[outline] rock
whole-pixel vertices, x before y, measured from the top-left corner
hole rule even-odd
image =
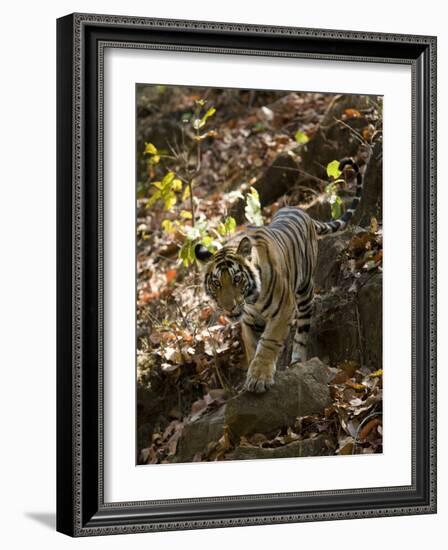
[[[374,370],[382,368],[382,273],[376,273],[361,284],[358,291],[350,292],[345,288],[337,287],[315,297],[313,314],[307,349],[309,355],[316,355],[333,366],[343,361],[353,360]],[[335,283],[335,276],[330,263],[328,269],[328,283]],[[321,274],[325,273],[324,269]]]
[[[230,438],[233,443],[238,443],[241,436],[262,433],[268,436],[274,435],[281,429],[294,424],[297,417],[323,413],[324,408],[331,403],[328,384],[329,375],[327,367],[316,357],[306,362],[282,372],[277,372],[275,385],[267,392],[263,394],[242,393],[231,399],[218,410],[205,414],[198,419],[185,425],[180,439],[175,462],[191,461],[196,453],[206,451],[208,443],[218,441],[224,432],[224,426],[227,427]]]
[[[319,291],[328,290],[335,286],[339,283],[340,275],[340,268],[344,253],[353,234],[356,229],[350,226],[350,229],[341,233],[329,234],[319,239],[318,244],[318,254],[315,274],[314,278],[315,286]]]
[[[209,414],[205,414],[195,421],[185,424],[178,446],[176,456],[173,462],[182,462],[191,461],[197,453],[204,452],[207,448],[208,443],[218,441],[223,436],[225,421],[225,405]]]
[[[382,368],[382,273],[376,273],[361,287],[358,293],[358,309],[360,318],[363,358],[363,363],[375,370]]]
[[[327,435],[321,435],[317,437],[293,442],[283,446],[274,448],[253,447],[251,446],[237,447],[232,454],[231,459],[236,460],[258,459],[281,458],[288,458],[314,456],[323,456],[335,453],[327,444]]]
[[[306,353],[312,356],[316,355],[333,366],[345,360],[353,360],[360,363],[361,359],[358,326],[356,308],[356,295],[338,288],[323,295],[316,296],[314,302],[314,308]]]
[[[353,218],[353,223],[359,225],[366,227],[370,225],[371,218],[374,217],[381,222],[382,218],[383,177],[382,156],[382,144],[378,141],[374,147],[366,168],[364,176],[364,185],[363,196],[358,208]]]
[[[151,442],[151,438],[153,431],[153,425],[150,423],[145,423],[138,426],[137,433],[137,455],[136,459],[139,463],[139,457],[141,449],[145,448],[150,446]]]
[[[264,394],[243,393],[238,395],[226,404],[225,420],[232,438],[238,441],[240,436],[256,433],[268,434],[293,423],[296,417],[309,415],[315,413],[321,413],[330,401],[328,385],[328,369],[318,358],[313,358],[307,362],[282,372],[277,373],[274,386]]]

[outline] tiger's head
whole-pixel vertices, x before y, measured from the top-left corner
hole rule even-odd
[[[260,269],[255,263],[255,254],[252,248],[252,243],[248,237],[243,237],[237,248],[229,246],[225,246],[214,254],[201,244],[195,246],[195,255],[198,260],[205,263],[205,269],[204,284],[207,295],[211,297],[228,318],[235,321],[241,318],[246,304],[255,304],[260,294]]]

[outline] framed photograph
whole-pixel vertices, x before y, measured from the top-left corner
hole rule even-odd
[[[58,389],[57,530],[72,536],[80,536],[432,513],[436,512],[436,219],[436,38],[430,37],[83,14],[72,14],[57,21],[58,261]]]

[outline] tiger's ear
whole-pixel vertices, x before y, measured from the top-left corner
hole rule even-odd
[[[252,244],[249,238],[248,237],[244,237],[240,242],[238,246],[237,253],[238,254],[244,257],[250,257],[252,248]]]
[[[198,260],[202,262],[204,262],[210,259],[213,255],[205,246],[201,244],[197,244],[194,249],[195,255]]]

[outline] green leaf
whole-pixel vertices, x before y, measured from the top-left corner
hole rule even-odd
[[[163,187],[166,187],[171,184],[171,183],[174,179],[175,175],[173,172],[169,171],[164,177],[161,182]]]
[[[224,222],[219,223],[218,228],[217,227],[218,232],[221,236],[225,236],[229,235],[234,232],[234,231],[236,227],[236,222],[234,218],[230,216],[226,218]]]
[[[182,182],[181,180],[176,178],[172,182],[171,187],[173,191],[177,191],[178,192],[182,190]]]
[[[332,160],[327,166],[327,174],[328,176],[334,178],[332,179],[337,179],[341,174],[342,173],[339,169],[339,164],[340,164],[338,160]]]
[[[168,211],[176,204],[177,200],[175,194],[171,191],[164,196],[164,208],[167,212]]]
[[[164,219],[161,224],[162,228],[165,232],[169,234],[174,232],[176,230],[172,221],[168,219]]]
[[[331,211],[332,217],[333,219],[337,219],[341,217],[342,213],[342,199],[337,195],[332,195],[330,198]]]
[[[196,243],[193,241],[185,240],[182,246],[179,251],[178,256],[182,261],[184,266],[187,267],[195,261],[195,256],[194,249]]]
[[[210,248],[214,241],[212,237],[208,235],[207,235],[203,237],[201,243],[208,248]]]
[[[145,154],[156,155],[158,151],[154,144],[150,143],[145,143],[145,148],[144,152]]]
[[[192,219],[192,213],[188,211],[184,210],[183,209],[180,213],[180,217],[184,219]]]
[[[300,130],[298,130],[295,134],[295,141],[300,144],[304,144],[308,142],[309,140],[309,139],[308,135],[304,132]]]
[[[182,201],[186,201],[190,196],[190,187],[188,184],[184,189],[184,191],[182,197]]]
[[[147,199],[146,206],[147,208],[152,207],[161,197],[162,199],[162,194],[160,190],[156,190],[148,200]]]
[[[201,117],[203,118],[196,118],[193,122],[193,127],[195,130],[199,130],[200,128],[204,127],[207,120],[216,113],[216,108],[212,107],[207,110],[207,112]]]
[[[154,155],[150,157],[149,162],[152,164],[158,164],[160,162],[160,158],[162,158],[158,155]]]
[[[205,123],[208,119],[209,118],[213,116],[216,112],[216,108],[212,107],[210,108],[209,108],[202,118],[201,121]]]
[[[248,194],[247,192],[246,199],[245,214],[246,218],[252,225],[260,226],[264,224],[261,212],[261,206],[258,192],[253,186]]]

